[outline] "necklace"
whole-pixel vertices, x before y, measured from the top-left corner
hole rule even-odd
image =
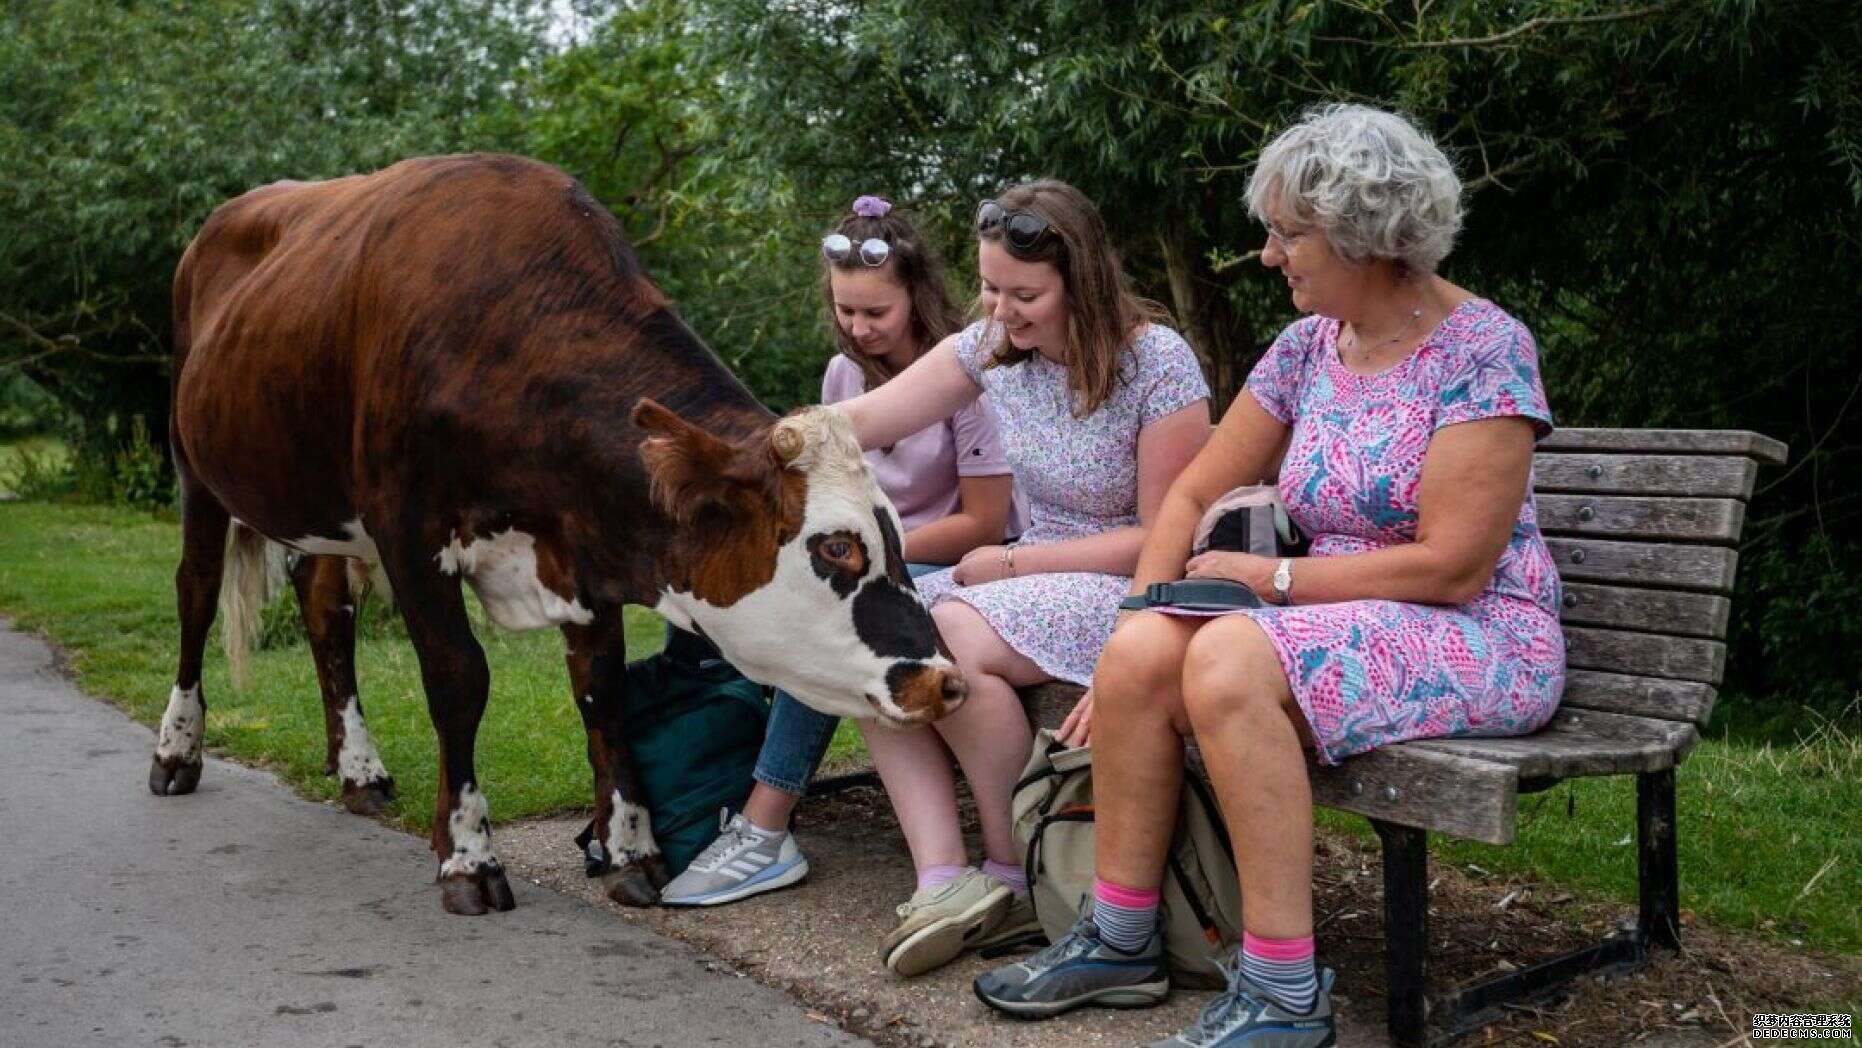
[[[1407,318],[1394,334],[1366,348],[1361,344],[1355,324],[1351,328],[1349,352],[1358,356],[1361,364],[1367,362],[1373,354],[1389,346],[1397,344],[1420,318],[1422,311],[1419,298],[1417,307],[1409,311]]]

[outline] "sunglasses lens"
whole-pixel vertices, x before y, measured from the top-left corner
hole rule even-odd
[[[863,241],[860,245],[860,258],[868,267],[876,267],[884,264],[890,256],[891,246],[885,240],[878,238],[870,238]]]
[[[830,260],[837,263],[843,262],[850,256],[853,246],[851,240],[843,234],[835,233],[824,237],[821,243],[822,253]]]
[[[1024,250],[1034,247],[1048,228],[1047,222],[1036,215],[1023,212],[1015,215],[1009,219],[1006,228],[1007,238],[1011,245]]]

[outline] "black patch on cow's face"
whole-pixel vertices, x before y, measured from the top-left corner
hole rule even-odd
[[[863,586],[851,604],[853,621],[858,638],[878,656],[890,658],[926,659],[936,654],[936,634],[929,616],[914,594],[887,579],[876,579]]]
[[[883,507],[876,505],[874,509],[875,518],[883,538],[886,561],[886,577],[894,583],[915,591],[915,587],[907,570],[901,539],[893,525],[891,515],[886,512]]]
[[[845,599],[857,589],[868,568],[868,558],[865,544],[857,534],[843,531],[813,535],[804,544],[809,554],[811,566],[817,576],[828,582],[838,597]]]

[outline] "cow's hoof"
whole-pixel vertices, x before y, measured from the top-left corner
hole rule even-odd
[[[149,787],[152,793],[159,796],[188,794],[194,792],[198,785],[202,770],[202,763],[197,760],[190,763],[181,758],[170,758],[166,761],[156,756],[152,761],[148,779]]]
[[[390,777],[358,785],[344,781],[341,804],[351,813],[367,816],[375,816],[387,809],[395,797],[393,781]]]
[[[656,856],[648,860],[613,869],[602,875],[603,888],[608,897],[620,905],[639,907],[655,906],[660,898],[659,888],[668,882],[663,861]]]
[[[514,898],[503,871],[499,866],[486,865],[471,873],[448,874],[440,878],[442,907],[450,914],[472,916],[481,915],[493,910],[504,912],[515,908]]]

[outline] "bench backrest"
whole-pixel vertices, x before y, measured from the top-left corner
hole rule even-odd
[[[1540,523],[1564,583],[1563,611],[1569,671],[1563,705],[1569,707],[1704,724],[1712,708],[1725,663],[1725,638],[1741,533],[1760,464],[1783,464],[1786,445],[1752,432],[1618,429],[1562,429],[1538,445],[1532,481]]]

